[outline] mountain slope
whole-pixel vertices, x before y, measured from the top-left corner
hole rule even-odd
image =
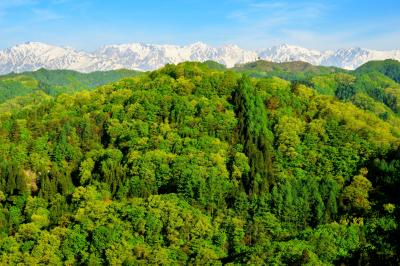
[[[257,54],[254,52],[244,50],[234,45],[230,45],[218,48],[211,47],[203,43],[196,43],[185,46],[167,45],[152,45],[137,43],[132,44],[114,45],[106,46],[96,51],[94,54],[99,57],[116,62],[126,68],[132,68],[132,67],[144,70],[153,70],[161,67],[169,63],[179,63],[185,61],[201,61],[212,60],[223,64],[229,67],[231,67],[237,63],[253,61],[257,58]]]
[[[382,61],[371,61],[367,63],[356,69],[355,73],[360,74],[378,72],[390,78],[398,83],[400,83],[400,62],[395,60],[386,60]]]
[[[111,70],[124,68],[144,71],[157,69],[169,63],[179,63],[185,61],[202,61],[212,60],[230,67],[235,65],[254,61],[260,59],[275,62],[302,61],[310,63],[314,65],[333,66],[349,69],[353,69],[370,60],[400,59],[400,50],[388,51],[378,51],[358,48],[342,49],[335,51],[318,51],[286,44],[258,51],[250,51],[242,49],[235,45],[228,45],[220,47],[213,47],[200,42],[184,46],[170,45],[158,45],[138,43],[105,46],[93,52],[77,51],[71,48],[59,47],[37,42],[28,42],[0,51],[0,74],[15,72],[32,71],[40,68],[53,69],[68,69],[83,72],[89,72],[103,70]]]
[[[232,70],[245,73],[253,77],[279,77],[288,80],[295,81],[306,80],[313,76],[321,75],[325,75],[329,74],[334,73],[346,72],[346,70],[334,67],[318,66],[313,65],[309,63],[301,61],[297,61],[277,63],[263,60],[259,60],[254,62],[243,64],[239,64],[235,66]]]
[[[89,73],[82,73],[70,70],[51,70],[42,69],[32,72],[26,72],[19,74],[11,74],[0,76],[0,103],[12,98],[29,94],[35,91],[42,91],[49,95],[53,96],[62,93],[69,93],[86,89],[92,89],[98,86],[117,81],[123,78],[135,76],[141,73],[133,70],[123,70],[101,71]]]
[[[277,63],[261,60],[235,66],[232,70],[243,73],[253,77],[262,78],[264,77],[273,78],[279,77],[288,81],[305,84],[322,94],[334,96],[346,101],[350,101],[360,108],[371,111],[383,118],[387,119],[389,116],[398,115],[400,112],[400,84],[396,81],[400,79],[400,62],[395,60],[371,61],[361,66],[353,71],[332,67],[316,66],[303,62],[291,62]]]
[[[53,46],[37,42],[30,42],[19,45],[0,51],[0,73],[32,71],[40,68],[53,69],[68,69],[85,72],[90,72],[98,70],[107,70],[121,68],[123,67],[111,61],[83,52],[78,52],[71,48]]]

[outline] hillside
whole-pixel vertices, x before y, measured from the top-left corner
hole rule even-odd
[[[354,71],[358,74],[374,73],[378,72],[397,82],[398,83],[400,83],[400,62],[396,60],[386,60],[382,61],[372,61],[368,62],[361,66],[357,69]]]
[[[138,75],[140,72],[129,70],[117,70],[101,72],[84,73],[68,70],[49,70],[41,69],[33,72],[27,72],[19,74],[11,74],[0,76],[0,103],[18,96],[23,96],[39,90],[53,96],[63,93],[69,93],[87,89],[92,89],[98,86],[117,81],[123,78]]]
[[[21,264],[156,265],[196,264],[201,265],[245,264],[260,265],[396,265],[400,263],[399,200],[396,189],[400,184],[400,118],[394,111],[365,94],[358,94],[357,100],[348,100],[344,85],[352,84],[352,73],[336,73],[327,75],[339,75],[341,82],[336,96],[323,94],[301,83],[288,81],[277,77],[253,78],[232,71],[211,69],[219,66],[209,62],[208,64],[188,63],[167,66],[159,70],[105,85],[93,90],[51,97],[41,93],[16,98],[3,104],[0,120],[0,264],[9,265]],[[299,69],[314,68],[300,63]],[[364,104],[375,108],[358,108]]]
[[[258,78],[265,77],[279,77],[286,80],[307,85],[322,94],[335,96],[342,100],[349,101],[361,108],[379,113],[383,117],[387,116],[388,112],[392,111],[398,114],[400,110],[400,85],[398,82],[400,78],[400,62],[395,60],[373,61],[367,63],[352,71],[331,67],[316,66],[303,62],[296,62],[276,63],[260,60],[259,61],[235,66],[231,70],[249,75],[249,76]]]
[[[235,66],[232,70],[243,73],[245,73],[253,77],[274,77],[274,76],[293,81],[306,80],[313,76],[321,75],[325,75],[333,73],[347,72],[345,70],[334,67],[315,66],[309,63],[298,61],[278,63],[271,62],[269,61],[259,60],[254,62],[238,65]]]

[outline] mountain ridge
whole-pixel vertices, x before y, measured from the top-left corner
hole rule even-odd
[[[26,42],[0,51],[0,74],[6,74],[12,72],[20,73],[26,71],[33,71],[41,68],[52,69],[68,69],[86,73],[88,72],[121,69],[139,70],[143,71],[154,70],[170,63],[176,64],[185,61],[198,61],[202,62],[212,60],[230,67],[241,64],[255,61],[259,59],[277,62],[303,61],[314,65],[333,66],[351,70],[369,61],[376,60],[393,59],[400,60],[400,50],[381,51],[361,48],[352,48],[322,51],[314,50],[298,46],[285,44],[255,51],[245,50],[233,44],[216,47],[211,46],[202,42],[198,42],[182,46],[168,44],[164,45],[158,44],[132,43],[108,45],[103,46],[92,52],[80,51],[70,47],[57,46],[39,42]]]

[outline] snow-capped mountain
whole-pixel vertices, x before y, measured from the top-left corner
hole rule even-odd
[[[314,65],[333,66],[351,70],[356,68],[365,63],[372,60],[376,60],[395,59],[400,60],[400,50],[385,51],[381,51],[359,48],[340,49],[335,51],[320,51],[312,50],[297,46],[282,44],[284,45],[277,46],[260,51],[258,56],[262,59],[274,62],[303,61]]]
[[[304,61],[316,65],[335,66],[349,69],[353,69],[370,60],[396,59],[400,61],[400,50],[386,51],[378,51],[360,48],[340,49],[336,51],[319,51],[307,49],[302,47],[285,44],[257,51],[251,51],[245,50],[235,45],[228,45],[220,47],[213,47],[200,42],[184,46],[170,45],[158,45],[138,43],[105,46],[93,52],[78,51],[68,47],[59,47],[37,42],[28,42],[0,51],[0,74],[15,72],[32,71],[40,68],[55,69],[69,69],[84,72],[89,72],[99,70],[109,70],[123,68],[141,70],[153,70],[161,67],[168,63],[177,63],[185,61],[200,61],[213,60],[232,68],[236,64],[244,63],[262,59],[275,62],[298,61]]]
[[[40,68],[55,69],[71,69],[84,72],[94,71],[100,69],[109,69],[122,68],[114,62],[97,57],[88,53],[75,51],[74,49],[54,46],[36,42],[30,42],[0,51],[0,73],[19,72],[35,70]]]
[[[400,60],[400,50],[384,51],[380,51],[358,48],[351,48],[349,49],[340,49],[333,53],[329,54],[329,51],[322,59],[321,57],[320,65],[332,66],[336,66],[347,69],[354,69],[367,62],[373,60],[378,60],[393,59]]]
[[[310,50],[302,47],[284,44],[283,45],[277,46],[263,50],[259,51],[259,57],[262,59],[274,62],[283,62],[298,61],[302,61],[317,65],[321,64],[321,59],[325,54],[322,52],[314,50]]]
[[[212,47],[203,43],[196,43],[184,46],[168,45],[153,45],[137,43],[130,44],[114,45],[106,46],[101,48],[94,53],[97,57],[117,62],[125,68],[134,68],[144,70],[151,70],[159,68],[168,63],[174,63],[174,64],[185,61],[200,61],[213,60],[231,67],[238,63],[243,63],[253,61],[257,59],[257,53],[241,49],[238,46],[230,45],[217,48]]]

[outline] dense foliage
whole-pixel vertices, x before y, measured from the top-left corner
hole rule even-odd
[[[356,87],[362,74],[338,72],[308,77],[307,82],[288,81],[277,77],[255,78],[221,68],[215,63],[169,65],[156,71],[103,86],[91,92],[86,91],[52,97],[40,92],[24,97],[18,97],[0,106],[0,264],[137,265],[159,264],[164,265],[186,264],[321,265],[398,265],[400,249],[399,198],[396,194],[400,179],[400,119],[395,111],[383,102],[369,95],[369,89],[360,90]]]
[[[338,98],[345,101],[350,101],[360,108],[375,112],[380,114],[381,118],[385,118],[391,113],[388,109],[398,114],[400,111],[400,62],[394,60],[372,61],[365,64],[353,71],[348,71],[333,67],[315,66],[302,62],[294,62],[276,63],[260,60],[258,61],[236,66],[232,70],[239,72],[244,73],[253,77],[278,77],[296,83],[303,84],[314,89],[321,94],[334,95]]]

